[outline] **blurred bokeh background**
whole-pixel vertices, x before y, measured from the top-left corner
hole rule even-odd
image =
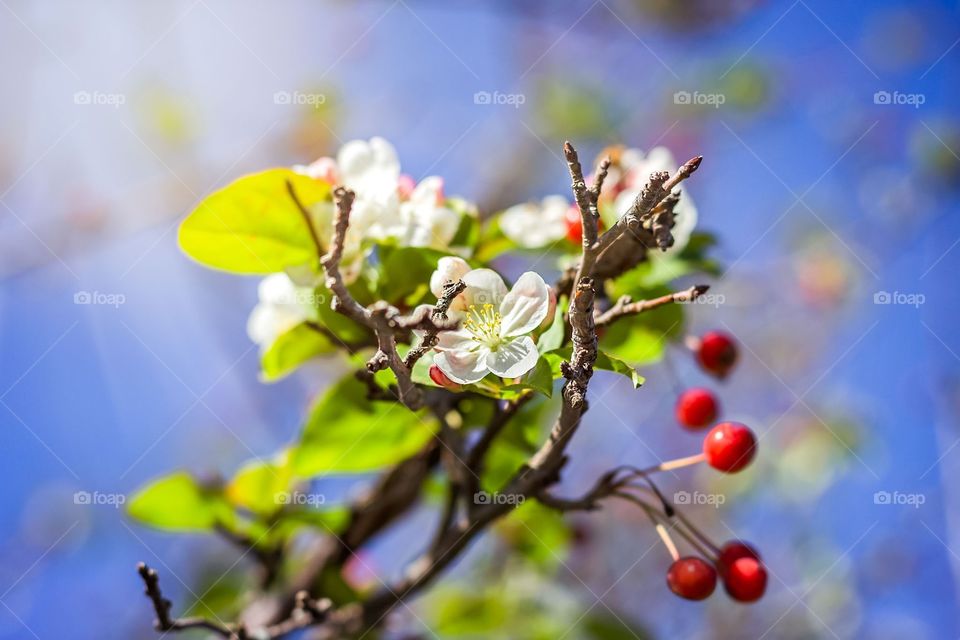
[[[719,390],[728,416],[753,424],[762,436],[759,462],[741,476],[719,479],[707,469],[679,472],[665,488],[725,495],[725,504],[696,506],[691,511],[717,538],[744,537],[762,548],[773,575],[763,603],[745,608],[719,596],[704,604],[679,601],[663,587],[667,557],[641,512],[615,507],[576,522],[571,537],[524,538],[526,560],[510,561],[511,531],[501,531],[474,549],[437,591],[401,613],[393,627],[422,637],[458,637],[457,620],[490,617],[502,630],[472,637],[618,638],[956,638],[960,632],[957,586],[960,376],[958,183],[960,179],[960,6],[954,1],[599,0],[591,2],[438,2],[430,0],[265,3],[204,0],[146,3],[0,0],[0,447],[5,472],[0,497],[0,638],[152,638],[152,612],[132,567],[141,559],[157,567],[178,612],[202,599],[213,606],[243,579],[246,563],[221,539],[152,533],[129,521],[112,499],[84,505],[75,493],[121,496],[171,468],[227,475],[251,457],[269,455],[295,434],[307,403],[337,367],[323,362],[274,385],[259,383],[257,351],[245,334],[246,317],[256,300],[256,281],[207,271],[178,253],[175,225],[204,194],[249,170],[311,161],[353,138],[381,135],[392,141],[411,175],[443,174],[449,192],[475,199],[485,212],[568,189],[560,144],[570,138],[589,158],[614,141],[645,149],[666,144],[681,159],[703,153],[704,165],[688,186],[700,209],[700,228],[718,234],[722,305],[690,309],[690,330],[727,329],[744,345],[738,372],[722,385],[708,382],[678,345],[640,391],[603,377],[564,484],[572,488],[619,462],[644,465],[695,451],[700,441],[675,426],[671,409],[678,385],[705,384]],[[425,510],[376,545],[358,572],[395,573],[411,555],[430,516]],[[514,596],[515,609],[492,610],[476,587],[480,580]]]

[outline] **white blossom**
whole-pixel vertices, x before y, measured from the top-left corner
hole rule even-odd
[[[281,272],[269,275],[260,282],[258,288],[259,301],[250,314],[247,324],[247,333],[251,340],[265,350],[282,334],[299,324],[314,317],[312,289],[296,286],[287,274]]]
[[[460,279],[468,286],[456,299],[451,308],[451,314],[461,319],[460,329],[440,333],[434,364],[455,383],[468,384],[477,382],[490,373],[506,378],[516,378],[531,370],[535,365],[539,356],[533,339],[528,335],[543,322],[549,311],[550,297],[548,288],[541,276],[533,272],[525,272],[509,291],[500,276],[490,269],[476,269],[462,272],[466,263],[457,258],[447,258],[431,279],[431,288],[435,294],[445,281]]]
[[[500,227],[505,236],[520,246],[526,248],[540,248],[554,243],[563,238],[567,232],[566,215],[571,205],[565,197],[558,195],[545,197],[540,203],[529,202],[513,206],[504,211],[500,218]]]

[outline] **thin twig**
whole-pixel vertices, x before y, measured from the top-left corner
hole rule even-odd
[[[647,300],[633,301],[631,297],[626,295],[621,297],[611,308],[597,315],[595,321],[597,327],[605,327],[625,316],[634,315],[648,311],[667,304],[693,302],[709,290],[709,285],[696,285],[682,291]]]
[[[164,632],[194,629],[204,629],[229,639],[236,639],[241,631],[224,624],[200,617],[176,618],[171,617],[170,612],[172,603],[164,597],[159,586],[159,578],[157,572],[144,563],[139,563],[137,567],[138,573],[145,584],[145,594],[152,602],[157,617],[155,623],[156,630]]]
[[[444,283],[442,293],[431,314],[433,320],[443,322],[448,319],[447,313],[456,296],[463,292],[467,285],[461,280]],[[440,331],[435,328],[426,331],[419,345],[408,352],[404,360],[404,364],[408,369],[412,369],[418,360],[437,344]]]

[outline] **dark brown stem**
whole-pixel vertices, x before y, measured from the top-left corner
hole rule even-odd
[[[597,327],[605,327],[625,316],[634,315],[648,311],[667,304],[692,302],[704,294],[709,289],[709,285],[695,285],[686,290],[647,300],[633,301],[630,296],[623,296],[608,310],[596,316],[595,323]]]
[[[444,283],[442,294],[438,300],[431,314],[433,321],[447,322],[447,312],[454,300],[466,287],[466,283],[459,281]],[[404,364],[408,369],[412,369],[418,360],[437,344],[440,330],[435,327],[427,330],[418,346],[411,349],[407,354],[404,360]]]
[[[137,567],[138,573],[145,584],[145,594],[152,602],[156,615],[155,628],[159,631],[165,632],[172,631],[181,631],[191,629],[205,629],[222,637],[234,640],[238,639],[243,632],[223,623],[199,617],[173,618],[170,614],[172,603],[164,597],[159,586],[159,578],[157,572],[144,563],[139,563]]]

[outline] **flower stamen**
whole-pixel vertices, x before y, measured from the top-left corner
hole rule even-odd
[[[502,315],[495,309],[493,304],[488,303],[480,306],[472,304],[467,309],[467,313],[462,325],[464,329],[471,333],[474,341],[485,345],[493,351],[502,343],[501,330]]]

